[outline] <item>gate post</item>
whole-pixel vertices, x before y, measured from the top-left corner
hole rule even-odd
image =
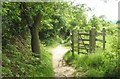
[[[105,48],[105,42],[106,44],[105,37],[105,29],[104,27],[102,31],[103,33],[103,51]]]
[[[91,45],[92,47],[91,42],[91,29],[89,32],[89,54],[90,52],[91,54],[92,48]]]
[[[72,55],[73,57],[74,55],[74,31],[72,30],[70,34],[71,38],[71,48],[72,50],[71,49]]]
[[[96,38],[96,29],[97,28],[93,27],[92,28],[90,31],[90,46],[89,44],[90,48],[90,53],[93,52],[95,52]]]
[[[80,43],[79,40],[80,42],[79,37],[79,30],[78,33],[78,55],[80,51],[79,50]]]

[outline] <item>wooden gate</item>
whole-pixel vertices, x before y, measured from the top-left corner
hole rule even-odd
[[[74,57],[74,53],[75,49],[74,51],[75,47],[75,43],[74,40],[76,36],[78,40],[77,42],[78,46],[77,45],[78,53],[78,54],[83,53],[83,54],[87,54],[90,53],[95,52],[96,42],[97,41],[99,41],[103,43],[103,49],[105,49],[105,42],[106,44],[105,37],[105,28],[102,29],[102,32],[96,32],[95,26],[94,28],[93,26],[89,32],[82,32],[78,31],[77,34],[78,32],[77,36],[73,34],[76,32],[73,31],[70,33],[71,37],[71,48],[72,54]],[[102,37],[102,39],[98,39],[97,37],[101,35]]]

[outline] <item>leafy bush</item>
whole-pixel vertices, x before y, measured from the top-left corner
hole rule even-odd
[[[70,53],[72,52],[68,52],[64,57],[65,61],[68,63],[73,65],[80,73],[82,72],[86,73],[82,76],[97,77],[112,76],[116,76],[117,74],[116,75],[117,70],[117,66],[118,60],[117,62],[118,58],[117,59],[116,54],[113,54],[107,51],[103,52],[104,51],[96,51],[96,53],[88,54],[89,55],[81,54],[79,55],[74,57],[74,59]]]
[[[39,54],[35,54],[31,52],[28,48],[21,49],[16,46],[18,45],[14,45],[8,44],[5,48],[4,50],[3,48],[2,61],[2,76],[5,77],[14,77],[12,76],[19,77],[41,77],[54,76],[53,68],[52,63],[52,56],[49,52],[44,49],[46,48],[42,46],[44,45],[41,45],[42,53],[41,63],[40,61]],[[24,47],[23,45],[22,47]],[[23,50],[25,51],[22,51]]]
[[[113,35],[106,35],[106,50],[103,51],[101,48],[96,48],[96,49],[95,53],[87,54],[83,54],[77,55],[77,52],[75,52],[75,55],[73,59],[72,54],[69,50],[69,52],[65,54],[64,58],[67,63],[74,66],[77,70],[77,73],[80,73],[80,76],[82,72],[82,76],[97,77],[101,77],[114,76],[114,77],[119,75],[120,73],[118,72],[120,65],[119,61],[120,63],[119,57],[120,49],[118,47],[119,43],[118,45],[118,39],[117,32],[113,31],[112,34]],[[97,45],[102,46],[102,43],[98,42],[97,41]],[[114,26],[114,30],[118,30],[115,28]],[[113,29],[108,29],[111,30]],[[75,51],[77,51],[76,49]]]

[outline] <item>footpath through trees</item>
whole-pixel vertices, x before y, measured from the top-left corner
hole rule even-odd
[[[67,65],[66,65],[64,60],[63,59],[64,54],[68,51],[70,50],[62,45],[60,45],[58,46],[52,50],[53,58],[53,65],[55,73],[55,77],[74,77],[74,75],[73,75],[75,71],[75,69],[74,68]]]

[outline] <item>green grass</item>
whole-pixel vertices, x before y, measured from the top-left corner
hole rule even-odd
[[[78,55],[76,50],[75,55],[76,56],[72,57],[72,53],[70,51],[68,52],[64,55],[64,59],[68,64],[73,66],[75,67],[77,71],[76,73],[80,74],[76,76],[81,76],[86,77],[84,76],[91,77],[101,77],[114,76],[114,77],[119,75],[120,73],[118,73],[118,67],[119,69],[118,62],[119,62],[118,59],[119,58],[118,55],[119,51],[116,46],[117,44],[116,38],[113,34],[113,36],[106,36],[107,43],[106,44],[106,50],[104,51],[103,52],[102,48],[96,48],[96,49],[95,53],[90,54],[86,55],[88,54],[80,54]]]
[[[23,49],[20,49],[18,50],[17,46],[9,44],[8,44],[4,50],[3,49],[2,59],[3,63],[2,64],[2,76],[7,77],[14,77],[12,76],[19,77],[53,77],[54,75],[52,63],[52,56],[49,52],[45,50],[46,48],[42,45],[41,44],[42,54],[41,63],[40,60],[39,55],[35,54],[32,53],[28,48],[24,48],[24,45],[23,47],[22,45]],[[25,51],[22,51],[23,50]]]
[[[59,37],[57,35],[57,37],[50,40],[49,39],[49,43],[47,44],[45,44],[45,46],[47,50],[47,51],[52,52],[52,49],[56,47],[61,44],[63,44],[60,42],[64,41]]]
[[[66,53],[64,57],[64,60],[69,64],[75,67],[78,72],[79,73],[83,76],[93,77],[97,77],[112,76],[116,76],[117,74],[116,75],[117,70],[117,66],[116,68],[118,62],[117,61],[118,57],[117,59],[116,54],[111,54],[110,52],[106,51],[105,52],[101,51],[96,51],[98,52],[87,55],[83,54],[77,55],[76,53],[74,59],[71,54],[71,52]]]

